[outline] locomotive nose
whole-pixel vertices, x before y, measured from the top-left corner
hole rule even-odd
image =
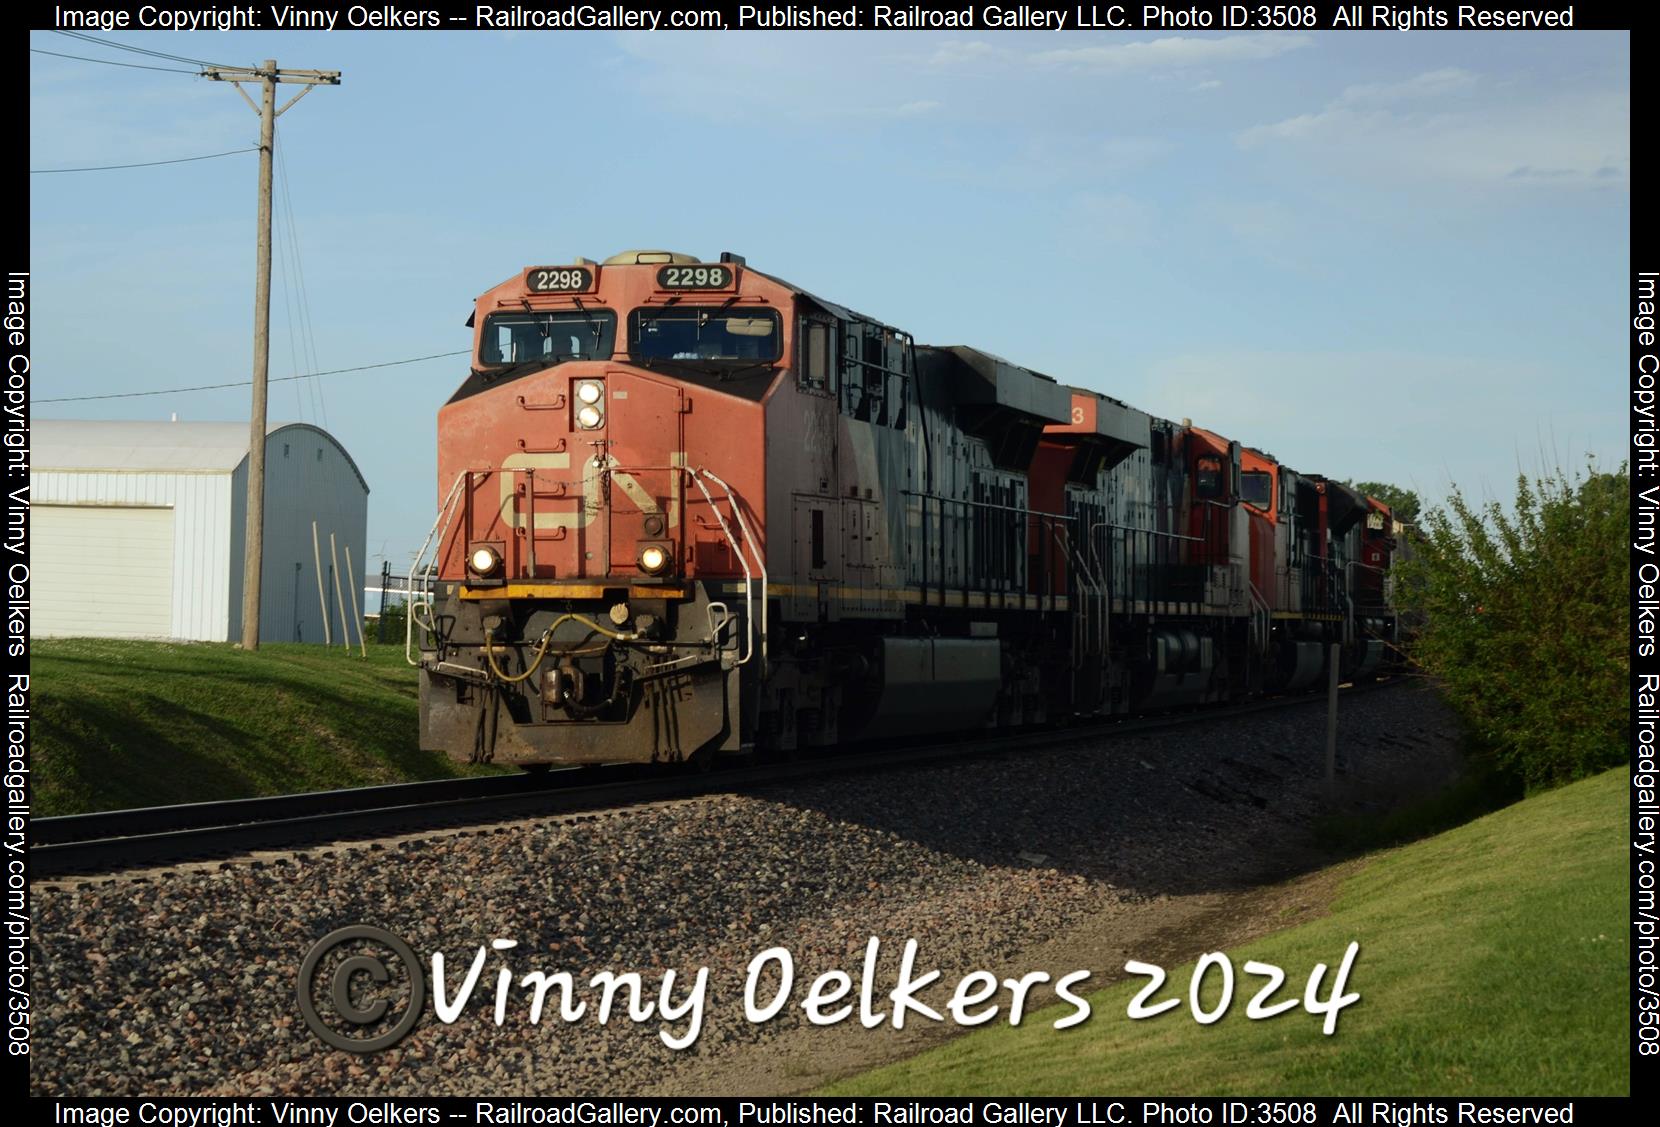
[[[681,387],[667,378],[613,361],[568,361],[503,385],[492,399],[499,406],[474,420],[454,419],[447,426],[504,452],[495,468],[464,470],[466,498],[459,541],[469,583],[503,586],[601,580],[658,583],[684,576],[689,565],[686,530],[688,491],[683,419],[689,402]],[[488,568],[471,566],[469,557],[488,545],[500,555]],[[721,535],[715,518],[705,511],[699,519],[709,538]],[[706,572],[727,557],[711,556]]]

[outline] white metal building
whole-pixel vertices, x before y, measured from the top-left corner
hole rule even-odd
[[[240,639],[248,474],[247,423],[34,420],[31,430],[31,634],[36,637],[82,636],[223,641]],[[368,486],[348,453],[329,433],[309,424],[278,423],[267,433],[264,551],[261,591],[260,640],[322,642],[325,605],[336,644],[341,641],[343,596],[346,620],[352,616],[346,554],[361,605],[364,574]],[[312,523],[316,521],[324,594],[320,602]],[[341,575],[336,596],[332,532]]]

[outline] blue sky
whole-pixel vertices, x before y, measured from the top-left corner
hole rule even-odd
[[[1630,38],[1624,33],[1443,33],[1356,33],[112,33],[104,38],[212,62],[342,70],[343,85],[314,91],[279,121],[278,266],[273,282],[272,377],[467,349],[471,299],[525,266],[642,247],[744,254],[754,265],[913,332],[920,342],[972,344],[1167,417],[1192,419],[1313,473],[1402,483],[1436,500],[1455,481],[1469,493],[1507,495],[1518,468],[1622,459],[1630,188]],[[256,161],[252,154],[161,167],[30,177],[36,417],[246,419],[248,389],[68,403],[41,400],[245,380],[250,367]],[[189,158],[255,144],[258,119],[227,84],[30,54],[30,169]],[[402,566],[425,534],[435,507],[435,413],[466,372],[460,357],[271,386],[271,418],[324,423],[355,456],[371,486],[368,555]],[[126,62],[163,62],[34,31],[31,47]],[[296,310],[301,276],[310,332]]]

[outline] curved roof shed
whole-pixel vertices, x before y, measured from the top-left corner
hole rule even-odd
[[[31,520],[32,636],[142,637],[225,642],[240,637],[249,430],[246,423],[34,420],[31,438]],[[362,585],[368,488],[354,460],[334,436],[308,423],[275,423],[267,430],[264,553],[261,590],[261,641],[322,642],[326,614],[335,640],[351,615],[349,594],[343,617],[334,592],[330,535],[343,573],[349,551],[353,581]],[[323,594],[320,599],[312,543],[312,521],[318,524]]]

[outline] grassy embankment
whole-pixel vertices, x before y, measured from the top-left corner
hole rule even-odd
[[[400,646],[369,647],[367,658],[313,645],[266,645],[250,654],[228,645],[65,639],[36,641],[31,647],[32,729],[31,761],[35,814],[48,815],[242,797],[455,776],[487,769],[461,767],[418,748],[417,682]]]
[[[1173,969],[1158,998],[1182,997],[1181,1007],[1154,1018],[1130,1021],[1125,1007],[1147,979],[1114,985],[1090,997],[1094,1017],[1063,1032],[1050,1027],[1070,1006],[964,1036],[906,1061],[845,1080],[829,1090],[837,1094],[1055,1094],[1110,1093],[1301,1095],[1626,1094],[1630,1091],[1627,881],[1623,835],[1631,775],[1619,769],[1533,798],[1432,838],[1377,854],[1343,883],[1327,917],[1228,952],[1240,976],[1232,1007],[1215,1025],[1197,1025],[1185,999],[1193,965]],[[1241,972],[1251,958],[1285,968],[1288,979],[1275,1001],[1299,995],[1315,963],[1337,964],[1351,939],[1362,945],[1346,988],[1362,998],[1342,1011],[1333,1037],[1302,1008],[1265,1020],[1247,1020],[1244,1006],[1265,980]],[[1207,977],[1207,1008],[1219,994],[1215,969]]]

